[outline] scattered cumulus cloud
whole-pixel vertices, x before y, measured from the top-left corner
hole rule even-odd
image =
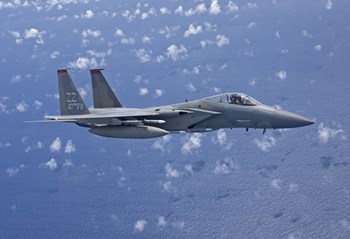
[[[276,31],[275,35],[275,39],[277,39],[277,40],[281,38],[279,31]]]
[[[159,216],[158,221],[158,226],[165,226],[167,224],[166,220],[164,216]]]
[[[276,71],[275,76],[281,80],[285,80],[287,76],[287,72],[284,70],[282,70],[277,72]]]
[[[262,139],[255,139],[254,142],[260,150],[267,152],[270,148],[275,146],[276,144],[276,139],[272,136],[268,136],[264,135]]]
[[[11,78],[10,83],[17,83],[22,81],[22,77],[21,74],[17,74]]]
[[[94,57],[90,58],[86,57],[79,57],[76,61],[70,62],[68,64],[68,68],[72,68],[77,69],[84,70],[88,68],[96,68],[98,65],[96,59]]]
[[[221,11],[220,4],[219,6],[218,0],[212,0],[210,7],[209,12],[211,15],[216,15],[220,13]]]
[[[270,186],[273,188],[277,190],[281,190],[282,182],[282,180],[280,179],[274,179],[270,182]]]
[[[252,28],[256,26],[256,22],[250,22],[247,27],[247,28],[251,29],[249,28]]]
[[[56,59],[60,54],[60,52],[58,51],[53,51],[50,56],[52,60],[53,59]]]
[[[44,166],[47,168],[48,168],[53,171],[57,169],[58,165],[55,159],[53,158],[50,159],[50,160],[46,162]]]
[[[214,139],[214,143],[218,143],[220,146],[224,146],[222,147],[227,150],[231,149],[232,145],[233,144],[229,141],[228,140],[227,135],[225,129],[219,129],[216,133],[216,139]]]
[[[44,44],[43,36],[45,33],[45,31],[41,31],[41,32],[38,30],[34,28],[29,28],[31,29],[26,29],[24,32],[23,37],[26,39],[36,39],[36,43],[39,44]]]
[[[174,44],[173,44],[168,47],[166,52],[166,56],[173,61],[177,61],[183,59],[185,59],[187,56],[187,50],[184,45],[177,46]]]
[[[256,3],[249,2],[247,5],[248,7],[249,8],[253,9],[258,7]]]
[[[182,145],[181,152],[186,155],[186,154],[190,154],[194,151],[193,150],[199,149],[201,146],[201,139],[202,135],[199,133],[195,133]]]
[[[140,219],[139,221],[138,219],[134,226],[134,229],[137,231],[142,232],[147,224],[147,221]]]
[[[140,63],[145,63],[150,61],[151,59],[151,51],[147,51],[143,48],[136,50],[135,55],[136,59],[137,58]]]
[[[82,13],[81,17],[87,19],[91,19],[94,15],[93,11],[92,10],[87,10],[83,15]]]
[[[185,31],[184,36],[186,38],[191,36],[192,35],[196,35],[202,32],[203,31],[203,27],[201,25],[195,26],[194,24],[190,24],[187,30]]]
[[[313,37],[312,34],[309,33],[305,30],[303,30],[302,33],[303,36],[308,38],[312,38]]]
[[[170,151],[167,146],[171,139],[171,135],[169,134],[167,135],[166,135],[158,139],[152,144],[152,148],[163,151],[163,152],[166,151]]]
[[[237,12],[239,9],[238,5],[232,1],[229,1],[228,5],[225,7],[229,10],[227,11],[232,13],[234,12]]]
[[[187,84],[186,83],[186,87],[185,85],[187,91],[192,92],[196,92],[197,90],[195,86],[190,82]]]
[[[162,7],[161,9],[160,7],[160,12],[162,15],[167,14],[171,14],[171,12],[168,8],[164,7]]]
[[[61,139],[58,137],[55,138],[57,139],[54,139],[50,146],[51,153],[52,152],[59,152],[61,148]]]
[[[155,89],[155,95],[158,97],[162,96],[162,94],[163,96],[165,91],[162,89]]]
[[[16,175],[18,172],[19,174],[19,171],[25,168],[24,164],[21,164],[20,166],[16,168],[10,167],[6,169],[6,174],[9,176],[7,177],[12,177]]]
[[[218,47],[221,47],[225,45],[228,45],[230,42],[229,38],[224,35],[217,35],[216,38],[216,43]]]
[[[215,164],[215,166],[213,172],[216,174],[228,174],[238,169],[238,166],[233,162],[231,158],[226,158],[222,160],[217,160]]]
[[[16,110],[20,112],[24,112],[27,111],[27,110],[29,106],[30,105],[26,104],[23,100],[22,102],[16,104]]]
[[[147,88],[142,87],[140,88],[139,89],[139,95],[143,96],[148,94],[149,92]]]
[[[115,34],[116,36],[123,37],[124,35],[123,31],[121,29],[117,28],[115,32]]]
[[[347,138],[343,129],[340,128],[338,124],[338,126],[335,124],[337,127],[337,129],[333,129],[329,127],[324,126],[324,125],[323,121],[318,127],[318,136],[321,143],[324,144],[328,143],[329,140],[339,138],[337,139],[346,140]]]
[[[314,50],[320,52],[322,49],[322,45],[320,44],[318,44],[314,46]]]
[[[166,173],[166,177],[171,178],[175,178],[179,177],[179,172],[175,169],[174,169],[170,163],[167,163],[164,168]]]
[[[41,101],[35,100],[33,105],[35,109],[39,110],[42,106],[43,104]]]
[[[100,36],[101,35],[101,31],[95,30],[97,31],[94,31],[90,29],[87,29],[82,31],[82,36],[83,38],[92,37],[96,38]]]
[[[75,146],[72,141],[71,139],[67,141],[65,148],[65,153],[69,154],[75,152],[76,150]]]
[[[327,0],[326,4],[326,8],[327,10],[331,10],[333,8],[333,4],[332,0]]]

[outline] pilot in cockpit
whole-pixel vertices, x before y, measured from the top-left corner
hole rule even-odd
[[[234,104],[241,104],[242,103],[241,96],[236,94],[232,94],[230,98],[230,102]]]

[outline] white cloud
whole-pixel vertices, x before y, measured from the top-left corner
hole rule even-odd
[[[158,139],[152,144],[152,148],[163,151],[164,153],[164,151],[168,151],[170,150],[166,148],[167,144],[171,139],[171,135],[169,134],[167,135],[166,135]]]
[[[160,216],[158,219],[158,226],[165,226],[167,223],[164,216]]]
[[[17,83],[22,81],[22,77],[21,74],[17,74],[11,78],[10,83]]]
[[[33,106],[34,104],[35,109],[39,110],[42,106],[43,104],[41,101],[35,100]]]
[[[4,143],[0,142],[0,148],[6,148],[11,147],[11,143],[8,142]]]
[[[88,10],[83,14],[81,16],[82,18],[91,19],[94,15],[95,14],[91,11],[93,10]]]
[[[62,166],[64,167],[71,168],[69,167],[74,167],[74,165],[72,161],[72,160],[69,159],[65,159],[65,161]]]
[[[58,137],[55,138],[57,139],[54,139],[50,146],[51,153],[52,152],[59,152],[61,148],[61,139]]]
[[[139,94],[142,96],[147,95],[149,92],[147,88],[142,87],[140,88],[139,89]]]
[[[322,121],[318,127],[318,136],[321,143],[325,144],[331,139],[333,139],[338,138],[342,140],[346,140],[347,138],[345,134],[344,130],[340,129],[332,129],[323,125],[325,124]]]
[[[173,61],[176,61],[181,59],[185,59],[187,56],[187,49],[182,45],[179,46],[179,47],[173,44],[174,45],[170,45],[167,49],[166,56]]]
[[[198,133],[194,133],[182,146],[181,151],[183,154],[188,154],[192,153],[192,151],[201,147],[201,139],[202,135]]]
[[[217,132],[217,137],[218,138],[214,139],[214,143],[217,143],[224,147],[224,149],[229,150],[227,149],[231,149],[232,145],[232,142],[228,141],[227,139],[227,135],[224,129],[219,129]]]
[[[63,21],[63,20],[68,18],[68,16],[66,15],[62,15],[63,16],[59,16],[57,19],[58,22]]]
[[[152,43],[151,42],[151,38],[147,36],[143,36],[142,38],[142,42],[146,44]]]
[[[176,14],[183,15],[183,11],[184,13],[183,9],[183,8],[184,7],[180,6],[173,12]]]
[[[82,31],[82,35],[85,39],[86,38],[90,36],[96,38],[100,36],[101,35],[101,31],[95,30],[97,31],[94,31],[90,29],[87,29]]]
[[[196,12],[199,14],[207,12],[207,9],[204,3],[200,3],[202,4],[197,5],[195,11]]]
[[[217,35],[216,38],[216,43],[218,47],[221,47],[225,45],[228,45],[230,42],[229,38],[228,38],[224,35]]]
[[[234,162],[229,158],[225,158],[224,160],[220,160],[216,161],[214,170],[212,171],[216,174],[228,174],[232,172],[238,168],[238,166],[234,164]]]
[[[166,173],[166,177],[171,178],[175,178],[179,177],[179,172],[175,169],[172,167],[170,163],[167,163],[164,168]]]
[[[312,35],[305,30],[303,30],[302,33],[303,36],[308,38],[312,38]]]
[[[147,52],[144,48],[136,50],[135,55],[135,56],[138,60],[139,62],[144,63],[145,63],[151,60],[151,52]]]
[[[51,158],[50,160],[46,162],[44,166],[48,168],[53,171],[57,168],[58,165],[55,159]]]
[[[52,52],[50,56],[52,59],[56,59],[60,54],[60,52],[59,51],[56,51]]]
[[[20,169],[18,168],[13,168],[11,167],[6,169],[6,174],[10,177],[12,177],[18,173]]]
[[[186,87],[185,85],[187,91],[192,92],[196,92],[197,90],[195,86],[190,82],[187,84],[186,83]]]
[[[250,22],[247,27],[249,28],[249,29],[254,27],[255,25],[256,27],[256,22]]]
[[[67,141],[65,148],[65,153],[69,154],[75,152],[76,150],[75,146],[72,141],[71,139]]]
[[[286,79],[287,75],[287,72],[285,70],[281,70],[281,71],[275,73],[275,76],[281,80],[282,80]]]
[[[164,95],[164,90],[162,89],[155,89],[155,93],[157,97],[159,97],[163,95]]]
[[[275,189],[280,190],[281,188],[282,180],[278,179],[273,179],[270,183],[271,187]]]
[[[123,37],[124,35],[123,31],[121,29],[117,28],[115,32],[115,34],[116,36]]]
[[[275,34],[275,39],[280,39],[281,37],[279,31],[276,31]]]
[[[258,7],[256,3],[252,3],[250,2],[247,4],[248,8],[254,9],[252,8],[257,8]]]
[[[68,68],[73,68],[83,70],[89,68],[96,68],[98,65],[96,59],[94,57],[90,58],[84,57],[79,57],[76,61],[68,63]]]
[[[228,10],[228,12],[237,12],[239,9],[238,5],[232,1],[229,1],[228,5],[226,7]]]
[[[326,8],[327,10],[331,10],[333,6],[333,4],[332,0],[327,0],[326,4]]]
[[[218,0],[212,0],[209,11],[210,14],[213,15],[219,14],[221,11],[220,6],[218,2]]]
[[[40,31],[34,28],[29,28],[31,29],[26,29],[23,34],[25,39],[29,39],[32,38],[36,39],[36,43],[38,44],[42,44],[44,43],[43,36],[45,33],[44,31],[40,32]]]
[[[135,43],[135,39],[131,37],[126,38],[128,37],[124,37],[121,39],[121,43],[125,45],[134,45]]]
[[[136,222],[134,227],[136,231],[142,232],[147,224],[148,223],[144,220],[140,219],[141,220],[137,220],[137,222]]]
[[[27,104],[23,101],[17,104],[16,105],[16,110],[20,112],[23,112],[27,111],[29,105]]]
[[[314,50],[320,52],[322,50],[322,46],[323,45],[319,44],[314,46]]]
[[[42,142],[38,141],[37,142],[36,148],[38,149],[42,149],[44,146],[44,144]]]
[[[161,7],[163,8],[160,8],[160,12],[163,16],[165,14],[169,14],[172,12],[165,7]]]
[[[272,147],[276,145],[276,139],[272,136],[268,136],[264,135],[264,136],[261,140],[257,139],[254,140],[254,142],[258,147],[260,149],[263,151],[267,151]]]
[[[188,28],[189,29],[185,31],[184,36],[186,38],[192,35],[196,35],[202,32],[203,31],[203,27],[201,25],[195,26],[194,24],[190,24]]]

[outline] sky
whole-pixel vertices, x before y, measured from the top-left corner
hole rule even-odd
[[[1,121],[0,150],[0,238],[260,238],[350,238],[350,232],[349,117],[350,61],[350,32],[349,2],[345,0],[319,0],[297,1],[284,0],[252,1],[226,0],[117,1],[63,0],[31,1],[0,1],[0,70],[0,117]],[[67,68],[88,106],[92,108],[92,95],[89,68],[105,68],[104,75],[122,103],[128,107],[144,107],[182,102],[225,92],[244,92],[263,103],[297,113],[315,121],[315,125],[289,130],[268,130],[264,136],[262,130],[226,129],[200,134],[171,134],[161,138],[142,140],[102,138],[91,134],[84,128],[68,124],[28,124],[23,121],[40,120],[45,116],[59,114],[58,88],[56,69]]]

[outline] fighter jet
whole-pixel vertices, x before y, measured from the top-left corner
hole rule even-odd
[[[313,124],[312,121],[299,115],[283,110],[263,104],[246,94],[240,93],[224,93],[193,101],[169,105],[146,108],[129,108],[123,107],[103,75],[100,69],[90,69],[92,83],[94,108],[88,109],[66,69],[57,70],[59,87],[60,115],[54,116],[45,116],[46,121],[72,123],[89,128],[90,133],[104,137],[119,138],[152,138],[164,136],[170,133],[190,132],[207,132],[224,128],[244,128],[248,131],[249,128],[258,129],[263,129],[263,133],[268,129],[292,128],[305,126]]]

